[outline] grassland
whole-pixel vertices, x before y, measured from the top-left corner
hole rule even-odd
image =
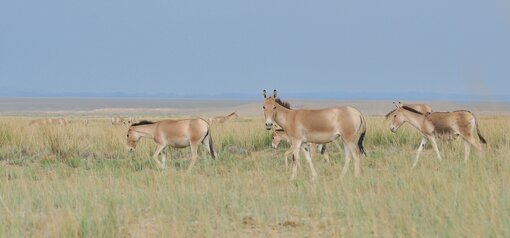
[[[65,126],[27,126],[30,118],[16,117],[0,117],[0,237],[249,237],[253,236],[320,237],[510,237],[510,127],[510,117],[496,116],[480,116],[481,131],[488,141],[483,156],[472,155],[468,164],[462,161],[463,148],[460,141],[439,143],[444,159],[439,163],[430,147],[422,155],[422,159],[415,170],[410,169],[420,135],[407,125],[396,134],[390,133],[381,117],[368,117],[368,132],[365,145],[369,155],[362,160],[362,177],[352,178],[352,167],[344,180],[339,177],[344,155],[333,146],[327,148],[333,162],[313,161],[320,178],[312,182],[310,172],[303,160],[297,181],[290,181],[290,171],[285,168],[282,157],[286,147],[276,150],[270,149],[270,132],[264,130],[262,119],[246,118],[230,123],[212,126],[214,145],[220,158],[213,160],[201,149],[201,158],[190,175],[185,173],[190,153],[188,149],[171,149],[167,151],[172,159],[167,170],[161,171],[148,159],[156,146],[149,140],[142,141],[137,151],[130,156],[125,149],[126,126],[112,126],[106,118],[89,119],[88,125],[78,119]]]

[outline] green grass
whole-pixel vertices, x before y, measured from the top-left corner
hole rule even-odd
[[[467,164],[463,162],[463,148],[460,141],[439,144],[445,160],[438,162],[431,148],[424,151],[421,161],[414,170],[410,169],[421,136],[407,125],[396,134],[390,133],[381,118],[369,118],[366,145],[369,155],[362,160],[362,175],[358,178],[352,177],[352,164],[348,174],[343,180],[339,177],[343,161],[343,152],[330,145],[327,150],[332,160],[330,164],[318,159],[314,161],[319,177],[313,181],[307,164],[303,160],[297,179],[290,182],[290,171],[285,168],[282,157],[286,148],[270,150],[270,133],[264,129],[262,119],[241,120],[230,124],[213,125],[212,129],[214,144],[220,158],[212,161],[202,148],[200,158],[190,175],[185,172],[190,154],[188,149],[168,149],[171,159],[167,170],[161,171],[149,158],[156,146],[149,140],[142,141],[137,151],[130,156],[125,149],[126,128],[110,126],[106,119],[95,119],[85,128],[78,124],[56,127],[29,127],[27,118],[0,118],[0,237],[125,237],[129,236],[200,237],[278,236],[291,237],[364,237],[368,236],[405,237],[510,237],[510,163],[507,156],[510,151],[508,117],[481,117],[482,132],[488,141],[483,158],[473,154]]]

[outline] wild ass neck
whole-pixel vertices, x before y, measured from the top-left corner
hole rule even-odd
[[[421,131],[422,131],[423,128],[422,128],[424,120],[425,120],[425,116],[410,111],[404,110],[403,111],[403,112],[406,118],[406,121],[410,123],[412,126]]]
[[[156,128],[156,123],[153,124],[145,125],[136,126],[135,125],[134,130],[142,134],[143,138],[144,137],[154,138],[154,136]]]
[[[276,110],[275,121],[284,131],[288,131],[288,116],[291,112],[292,114],[292,110],[286,108],[278,104],[276,105],[277,109]]]

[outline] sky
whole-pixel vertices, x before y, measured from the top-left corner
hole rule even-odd
[[[487,97],[510,96],[510,0],[463,1],[439,0],[417,1],[371,0],[323,1],[277,0],[184,1],[74,0],[17,0],[0,2],[0,96],[63,95],[200,95],[240,94],[259,95],[262,89],[277,89],[285,95],[351,95],[361,98],[371,95],[410,95],[421,93],[432,98],[438,95],[469,95]]]

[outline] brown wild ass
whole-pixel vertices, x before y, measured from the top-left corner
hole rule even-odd
[[[419,130],[422,135],[422,139],[417,152],[414,163],[412,167],[413,168],[417,165],[420,154],[429,140],[437,155],[438,160],[442,160],[436,141],[436,137],[447,139],[455,139],[460,136],[464,139],[465,155],[464,161],[468,161],[471,145],[474,146],[481,154],[481,146],[479,141],[475,140],[474,135],[474,131],[476,128],[476,132],[481,142],[485,144],[486,140],[482,136],[479,129],[478,122],[474,114],[469,111],[462,110],[450,112],[441,112],[423,113],[409,107],[396,105],[398,107],[386,115],[386,119],[391,119],[390,130],[395,133],[403,123],[408,122],[415,128]]]
[[[48,118],[44,119],[37,119],[30,121],[29,125],[64,125],[69,124],[69,121],[63,118]]]
[[[276,122],[288,135],[292,143],[291,147],[295,160],[293,166],[291,180],[296,177],[299,161],[299,150],[302,149],[311,170],[314,179],[317,175],[314,168],[309,151],[302,147],[303,143],[310,143],[325,144],[334,141],[339,148],[337,139],[341,137],[344,143],[345,163],[342,172],[342,178],[346,173],[352,156],[354,159],[354,175],[359,177],[360,171],[360,152],[364,154],[364,149],[362,144],[366,131],[366,122],[361,112],[354,108],[350,107],[341,107],[322,109],[301,109],[291,110],[289,104],[280,100],[277,96],[276,89],[271,97],[267,97],[265,89],[263,92],[264,100],[263,107],[266,129],[270,130]],[[355,141],[357,133],[361,131],[357,147]]]
[[[291,144],[291,141],[289,137],[286,132],[282,129],[275,129],[272,134],[272,146],[275,150],[278,146],[282,140],[287,142],[287,143]],[[321,144],[309,143],[310,154],[313,160],[313,155],[314,155],[317,149],[327,162],[329,162],[329,157],[327,153],[325,153],[326,148],[326,144]],[[291,148],[290,148],[284,153],[285,166],[288,167],[288,156],[293,152]]]
[[[129,151],[134,151],[138,142],[141,137],[153,138],[158,147],[152,157],[155,162],[162,168],[166,168],[166,156],[164,152],[162,155],[162,161],[158,161],[158,157],[168,145],[175,148],[180,148],[191,147],[191,163],[188,168],[188,172],[190,172],[196,162],[197,158],[198,144],[203,143],[213,158],[215,158],[209,124],[204,120],[200,118],[195,118],[195,119],[165,120],[155,122],[147,121],[143,121],[134,124],[129,127],[127,135],[127,143]]]
[[[211,118],[209,119],[211,120],[208,121],[213,122],[223,123],[230,120],[234,120],[238,118],[239,117],[236,112],[232,112],[232,113],[226,116],[219,116]]]

